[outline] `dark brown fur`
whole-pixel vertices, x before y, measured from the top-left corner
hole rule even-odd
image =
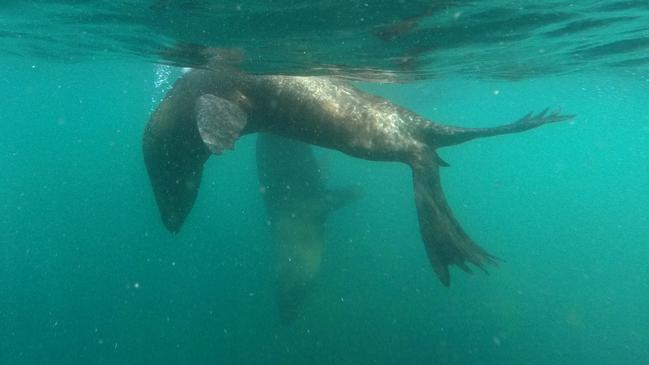
[[[163,221],[169,230],[177,232],[188,215],[197,195],[203,164],[211,152],[217,154],[231,147],[239,135],[258,132],[270,132],[346,153],[352,156],[370,160],[403,162],[412,167],[415,198],[422,237],[431,263],[440,280],[446,285],[450,284],[449,265],[455,265],[469,272],[468,262],[482,268],[486,262],[494,262],[492,257],[470,239],[453,216],[440,186],[439,167],[445,165],[436,153],[437,148],[458,144],[476,138],[522,132],[545,124],[572,119],[570,115],[543,112],[537,115],[530,114],[513,123],[497,127],[470,129],[443,125],[428,120],[387,100],[364,92],[341,80],[321,77],[254,76],[230,70],[213,71],[193,70],[179,80],[152,116],[144,135],[144,156]]]

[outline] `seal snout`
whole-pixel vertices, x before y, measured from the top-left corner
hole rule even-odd
[[[175,235],[179,232],[183,224],[184,220],[180,217],[178,213],[174,212],[169,213],[162,213],[162,217],[163,223],[167,230],[171,233]]]

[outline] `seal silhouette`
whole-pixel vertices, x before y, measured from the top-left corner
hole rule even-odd
[[[329,188],[311,145],[295,140],[268,133],[260,133],[257,138],[256,149],[256,162],[259,181],[266,208],[267,219],[272,235],[273,242],[276,295],[280,318],[283,323],[291,323],[296,319],[319,274],[326,237],[325,223],[331,213],[359,199],[362,194],[360,189],[350,186]]]
[[[145,162],[163,223],[172,232],[178,232],[196,199],[204,163],[211,154],[220,154],[227,149],[232,149],[236,140],[243,135],[259,132],[268,132],[327,148],[338,150],[352,156],[369,160],[402,162],[411,166],[414,192],[420,231],[430,263],[441,282],[448,287],[450,283],[449,265],[454,265],[470,273],[469,263],[483,269],[486,263],[496,263],[495,258],[473,242],[454,217],[442,191],[438,167],[448,165],[435,153],[438,148],[459,144],[477,138],[522,132],[547,124],[571,119],[575,116],[546,111],[535,115],[531,113],[512,123],[489,128],[464,128],[436,123],[380,97],[362,91],[345,81],[337,78],[266,75],[251,75],[228,68],[207,70],[192,70],[178,80],[152,115],[144,133],[143,148]]]

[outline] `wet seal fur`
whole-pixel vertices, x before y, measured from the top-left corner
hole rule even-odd
[[[256,161],[260,189],[265,203],[268,223],[272,234],[273,243],[276,298],[280,317],[283,323],[288,324],[296,319],[315,283],[319,274],[326,237],[325,223],[332,212],[357,200],[362,195],[360,189],[353,186],[341,187],[334,189],[327,188],[325,178],[310,144],[268,133],[260,133],[257,138],[256,151]]]
[[[369,160],[402,162],[411,166],[420,231],[430,263],[441,282],[448,286],[450,282],[449,265],[455,265],[470,273],[468,262],[484,270],[485,263],[495,263],[495,258],[473,242],[454,217],[441,188],[439,167],[447,165],[435,152],[439,148],[458,144],[477,138],[522,132],[546,124],[573,119],[572,115],[544,111],[536,115],[531,113],[512,123],[490,128],[464,128],[438,124],[382,98],[362,91],[342,80],[324,77],[256,76],[227,69],[221,70],[192,70],[179,79],[153,114],[144,132],[143,149],[145,162],[163,222],[170,231],[178,232],[196,199],[204,163],[211,154],[219,154],[232,147],[239,136],[259,132],[269,132],[323,147],[339,150],[349,155]]]

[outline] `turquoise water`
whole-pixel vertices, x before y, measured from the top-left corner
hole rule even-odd
[[[298,321],[287,327],[278,320],[272,276],[272,243],[258,186],[254,156],[254,135],[238,141],[235,150],[208,162],[199,199],[181,233],[172,237],[161,225],[142,159],[141,135],[150,114],[180,71],[154,64],[155,50],[124,51],[138,42],[114,43],[121,47],[89,52],[85,44],[99,44],[111,38],[102,33],[76,38],[59,26],[52,38],[84,40],[80,45],[7,36],[12,32],[46,32],[48,23],[22,28],[19,15],[6,23],[2,37],[0,136],[0,364],[267,364],[271,363],[362,364],[640,364],[649,362],[649,268],[649,188],[649,84],[640,64],[610,67],[612,63],[639,59],[644,48],[638,39],[625,53],[612,46],[631,37],[642,40],[643,2],[609,2],[601,14],[632,17],[614,22],[614,28],[590,28],[555,39],[567,49],[607,44],[609,52],[576,61],[562,53],[553,55],[565,61],[557,72],[536,72],[548,67],[534,67],[533,77],[507,77],[496,70],[512,69],[512,56],[466,59],[466,63],[445,61],[421,62],[415,82],[395,84],[359,84],[362,88],[384,96],[431,119],[464,126],[493,126],[550,106],[578,115],[574,122],[552,125],[522,134],[475,141],[439,151],[452,166],[442,170],[443,186],[457,218],[476,242],[504,261],[488,274],[467,275],[454,268],[452,287],[444,288],[433,275],[420,240],[409,172],[405,165],[371,162],[320,149],[316,151],[331,186],[358,184],[366,191],[362,200],[328,217],[326,248],[320,278]],[[344,54],[350,67],[381,67],[408,78],[412,73],[379,56],[401,52],[419,36],[406,32],[409,41],[373,53],[370,45],[364,59]],[[311,72],[314,65],[301,58],[288,58],[276,63],[247,65],[256,70]],[[98,1],[35,6],[29,11],[48,12],[71,6],[83,13],[102,12],[108,3]],[[339,34],[372,44],[366,33],[348,34],[356,23],[341,18]],[[466,41],[444,50],[461,58],[479,45]],[[155,39],[163,43],[192,32],[181,26]],[[291,28],[307,41],[321,23]],[[142,29],[130,30],[125,19],[115,33],[143,37]],[[65,60],[58,43],[77,50],[78,59]],[[186,7],[168,16],[183,19],[182,12],[201,13],[204,8]],[[510,44],[513,54],[523,53],[531,40]],[[8,2],[5,11],[21,14],[20,2]],[[376,11],[372,19],[379,25],[393,18]],[[491,64],[482,72],[461,73],[464,68]],[[193,64],[182,57],[160,63]],[[529,23],[520,22],[512,29],[530,31]],[[540,63],[555,65],[554,59],[541,57]],[[594,3],[583,1],[575,14]],[[42,56],[43,47],[57,57]]]

